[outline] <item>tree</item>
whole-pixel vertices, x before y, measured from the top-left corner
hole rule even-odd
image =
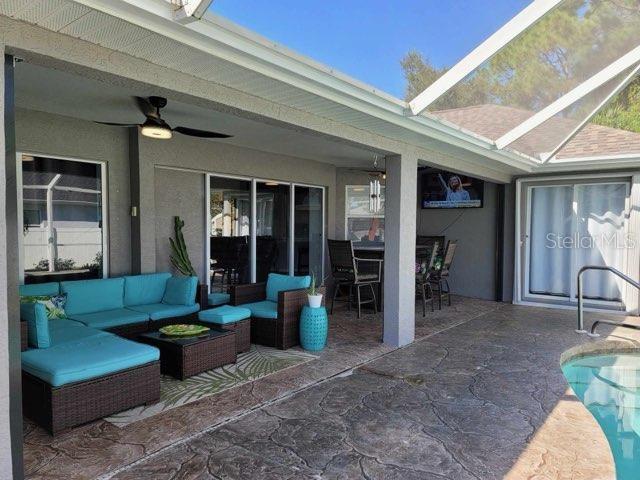
[[[636,77],[628,86],[606,105],[604,109],[597,113],[591,122],[601,125],[627,130],[640,133],[640,77]]]
[[[537,111],[550,103],[640,43],[640,0],[566,0],[560,6],[553,10],[518,37],[432,105],[429,109],[438,110],[490,103]],[[412,99],[446,72],[447,68],[436,68],[417,51],[409,51],[400,62],[407,82],[406,99]],[[637,80],[606,109],[596,117],[596,121],[621,128],[638,129],[638,103],[640,99],[639,89]],[[576,118],[597,106],[596,96],[602,97],[616,85],[615,80],[592,97],[592,101],[579,102],[563,114]],[[616,80],[622,82],[626,72]]]

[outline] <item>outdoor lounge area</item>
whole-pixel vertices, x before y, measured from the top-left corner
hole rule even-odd
[[[236,304],[201,310],[196,300],[197,277],[175,277],[167,272],[118,278],[21,285],[21,314],[27,335],[23,343],[28,345],[22,355],[23,413],[53,435],[74,427],[136,407],[156,403],[161,399],[161,373],[182,380],[236,362],[237,354],[250,350],[250,342],[285,349],[299,344],[298,321],[303,302],[290,300],[291,295],[305,295],[311,278],[271,274],[261,293],[257,288],[243,294],[240,286],[231,294]],[[186,323],[199,328],[189,336],[171,337],[168,328]]]
[[[410,0],[401,8],[383,0],[345,3],[340,11],[325,2],[236,2],[225,0],[0,0],[0,108],[0,448],[0,479],[283,479],[536,479],[633,480],[640,470],[640,117],[640,6],[636,0],[502,0],[456,4]]]

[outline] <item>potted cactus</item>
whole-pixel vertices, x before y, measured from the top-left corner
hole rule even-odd
[[[310,286],[307,290],[308,300],[309,306],[312,308],[317,308],[321,306],[322,302],[323,294],[318,288],[316,284],[316,277],[314,272],[311,277],[311,282]]]
[[[174,238],[169,238],[171,251],[170,260],[175,269],[179,271],[182,275],[189,276],[198,276],[191,262],[182,231],[184,223],[179,216],[174,216]],[[207,308],[208,298],[208,290],[206,284],[199,283],[196,298],[202,309]]]

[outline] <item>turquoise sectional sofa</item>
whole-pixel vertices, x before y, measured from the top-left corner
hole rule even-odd
[[[65,319],[48,319],[45,307],[42,303],[21,303],[21,318],[28,323],[28,349],[22,353],[23,387],[23,408],[26,416],[40,424],[52,434],[141,404],[158,401],[160,393],[159,349],[121,337],[133,337],[142,332],[162,326],[163,320],[199,312],[199,305],[195,302],[197,277],[172,277],[168,272],[107,279],[24,285],[19,290],[21,296],[45,296],[66,294]]]
[[[93,328],[110,331],[123,336],[133,337],[149,328],[148,323],[170,318],[188,315],[200,311],[200,306],[195,300],[198,279],[194,277],[173,277],[168,273],[148,274],[115,278],[26,285],[20,286],[20,296],[67,294],[65,309],[67,319],[76,321]]]

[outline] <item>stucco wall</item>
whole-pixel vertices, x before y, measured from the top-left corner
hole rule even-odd
[[[451,272],[451,286],[453,293],[471,297],[495,300],[495,268],[497,201],[497,184],[486,182],[485,186],[483,208],[464,209],[422,209],[417,206],[417,229],[418,235],[444,235],[447,240],[459,240]]]
[[[332,238],[335,231],[336,179],[335,168],[328,164],[297,158],[273,154],[226,144],[177,135],[169,142],[154,141],[141,136],[132,136],[137,145],[131,145],[128,132],[124,129],[101,126],[87,121],[35,111],[22,109],[17,112],[16,126],[18,150],[36,153],[106,162],[108,179],[109,263],[111,277],[131,272],[131,229],[130,206],[138,204],[140,217],[142,246],[140,253],[141,270],[145,272],[168,269],[168,238],[172,232],[172,219],[175,214],[187,219],[186,238],[192,249],[193,263],[204,273],[204,187],[203,172],[217,173],[321,185],[326,187],[327,236]],[[137,151],[140,164],[140,199],[130,199],[130,153]],[[189,172],[162,169],[161,165],[194,170]]]
[[[156,271],[172,271],[172,266],[169,258],[170,254],[169,238],[173,237],[174,221],[174,216],[180,216],[185,223],[183,232],[191,261],[201,279],[205,279],[205,245],[202,241],[205,237],[205,195],[203,175],[197,173],[156,168],[155,173],[155,225]]]
[[[205,225],[204,220],[204,172],[224,174],[320,185],[326,187],[326,210],[327,236],[331,238],[335,230],[336,178],[335,169],[332,165],[304,159],[273,154],[226,144],[176,135],[170,142],[153,141],[139,135],[138,142],[140,165],[140,216],[142,238],[155,238],[155,248],[148,248],[148,241],[141,251],[142,272],[168,268],[168,237],[171,233],[173,216],[179,215],[190,222],[197,222],[197,226],[189,226],[188,239],[192,248],[192,260],[204,280]],[[157,167],[171,167],[193,170],[180,172]],[[178,201],[180,195],[184,196],[184,192],[190,192],[190,196]]]
[[[126,129],[102,126],[92,122],[30,110],[18,109],[16,113],[16,134],[17,150],[40,154],[106,162],[107,166],[108,193],[109,263],[109,275],[114,276],[129,273],[131,268],[130,245],[130,227],[129,206],[130,208],[128,142]]]

